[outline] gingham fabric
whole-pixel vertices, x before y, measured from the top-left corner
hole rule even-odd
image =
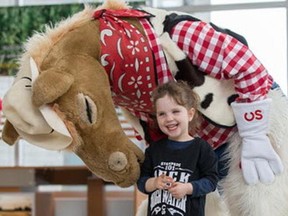
[[[166,61],[164,53],[161,47],[157,36],[156,36],[154,31],[147,19],[140,19],[140,23],[141,23],[144,30],[148,39],[149,39],[150,46],[153,52],[155,57],[155,61],[156,69],[158,80],[158,84],[162,84],[167,82],[170,80],[174,80],[174,77],[173,77],[171,72],[168,67],[168,65]]]
[[[271,76],[267,72],[265,68],[249,49],[244,45],[231,36],[215,31],[211,26],[206,23],[200,21],[196,22],[188,21],[182,21],[173,28],[171,34],[172,38],[187,55],[192,61],[194,65],[198,66],[199,70],[203,71],[215,78],[220,79],[228,79],[233,78],[235,81],[235,89],[239,96],[239,100],[250,101],[254,101],[266,98],[267,93],[271,87],[273,81]]]
[[[230,137],[237,131],[237,128],[236,127],[228,128],[221,128],[214,125],[208,122],[206,119],[203,118],[199,121],[201,121],[200,125],[199,130],[196,134],[192,134],[193,136],[197,136],[202,138],[208,142],[212,147],[213,149],[217,149],[219,147],[223,144],[227,142]]]
[[[244,45],[231,36],[216,31],[209,25],[201,21],[182,21],[173,28],[171,33],[171,37],[186,54],[190,58],[194,65],[198,66],[198,69],[218,79],[229,79],[233,78],[235,82],[235,90],[239,95],[238,102],[246,102],[265,99],[268,92],[272,85],[273,80],[264,67],[249,49]],[[202,119],[200,130],[196,135],[204,139],[215,149],[225,142],[237,131],[237,127],[229,128],[221,128],[213,125],[206,120]]]

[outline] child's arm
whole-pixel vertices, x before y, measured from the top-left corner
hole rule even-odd
[[[202,178],[198,180],[194,181],[191,182],[191,183],[193,190],[191,195],[193,196],[191,197],[196,197],[203,196],[215,190],[218,182],[213,179],[205,177]]]
[[[218,162],[217,157],[213,150],[209,145],[209,144],[202,140],[201,147],[201,155],[198,162],[198,166],[200,170],[200,174],[201,176],[198,180],[194,180],[190,182],[186,183],[176,182],[172,184],[171,188],[168,189],[172,196],[178,199],[182,198],[186,195],[191,195],[192,197],[196,197],[203,196],[215,190],[217,185],[218,179]]]
[[[183,198],[186,195],[192,195],[193,193],[193,197],[197,197],[205,195],[212,191],[214,191],[216,186],[215,185],[213,182],[206,178],[201,178],[201,179],[194,181],[186,183],[177,182],[173,183],[171,187],[168,189],[169,191],[172,195],[174,197],[177,199]],[[194,189],[193,185],[195,186],[195,191]]]
[[[201,148],[201,155],[198,162],[198,166],[200,170],[200,177],[198,180],[194,180],[191,182],[193,190],[191,195],[193,196],[191,197],[196,197],[203,196],[215,190],[219,179],[218,172],[218,160],[216,155],[214,151],[208,143],[203,140],[202,139],[203,142]]]

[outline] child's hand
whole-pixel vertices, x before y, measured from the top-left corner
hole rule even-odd
[[[170,177],[165,175],[166,174],[161,174],[160,176],[155,178],[154,183],[154,187],[158,189],[169,189],[172,185],[174,181],[173,178]]]
[[[193,189],[192,184],[188,183],[174,182],[173,184],[168,190],[172,195],[174,198],[179,199],[183,198],[184,196],[188,194],[192,194]]]

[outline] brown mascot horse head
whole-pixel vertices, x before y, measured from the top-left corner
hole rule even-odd
[[[132,186],[140,176],[139,162],[143,161],[144,154],[124,133],[117,116],[111,94],[109,80],[106,72],[100,62],[100,44],[99,21],[91,17],[96,10],[87,6],[83,11],[61,22],[54,28],[47,27],[46,33],[37,33],[26,43],[26,52],[22,55],[20,70],[12,88],[24,80],[29,83],[24,87],[30,86],[31,107],[41,110],[45,106],[51,108],[64,123],[72,138],[72,142],[63,149],[69,149],[79,156],[91,171],[97,176],[107,181],[112,182],[122,187]],[[15,115],[9,115],[10,100],[8,93],[4,103],[4,112],[7,118],[3,133],[3,139],[9,144],[15,143],[18,137],[24,134],[25,129],[14,123]],[[128,7],[123,3],[110,2],[110,6],[107,2],[99,8],[111,7],[113,9]],[[35,65],[34,70],[38,70],[39,76],[33,78],[31,60]],[[49,145],[58,145],[48,141],[47,149],[51,149]]]

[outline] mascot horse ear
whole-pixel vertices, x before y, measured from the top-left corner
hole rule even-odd
[[[73,76],[62,69],[52,68],[42,72],[36,79],[34,83],[33,84],[32,91],[33,91],[32,95],[32,99],[33,103],[36,107],[39,107],[45,104],[50,103],[54,101],[61,96],[67,92],[70,88],[74,81],[74,80]]]
[[[2,138],[4,142],[10,145],[12,145],[16,143],[19,137],[19,136],[18,132],[17,132],[12,124],[6,119],[6,121],[5,121],[2,133]]]

